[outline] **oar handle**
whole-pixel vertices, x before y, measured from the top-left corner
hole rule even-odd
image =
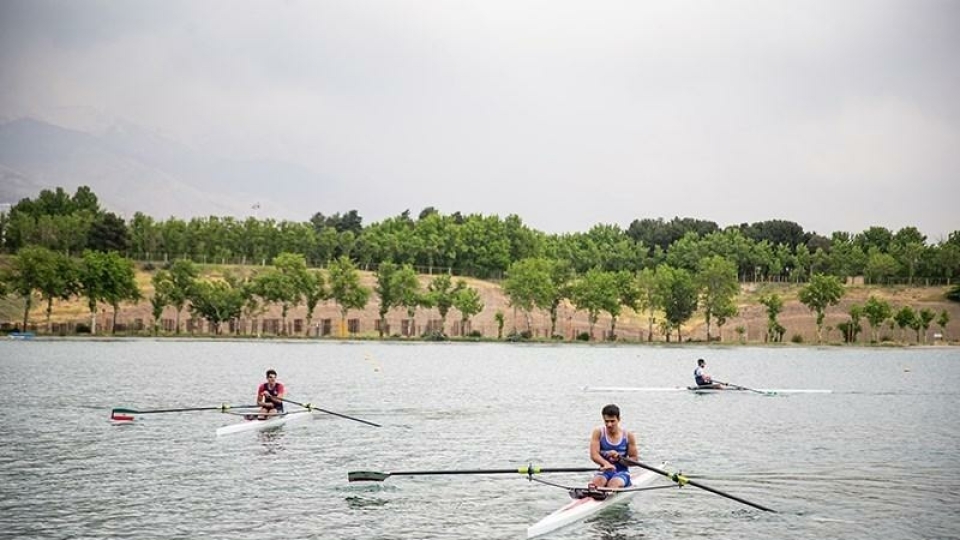
[[[775,510],[727,493],[692,480],[678,473],[672,473],[646,464],[641,462],[632,460],[628,458],[623,458],[627,464],[639,467],[656,473],[664,476],[672,480],[681,486],[686,485],[690,485],[730,499],[761,510],[769,512],[776,512]]]

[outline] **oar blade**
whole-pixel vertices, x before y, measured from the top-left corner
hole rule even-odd
[[[348,482],[369,481],[385,481],[390,475],[390,473],[371,471],[350,471],[348,474]]]

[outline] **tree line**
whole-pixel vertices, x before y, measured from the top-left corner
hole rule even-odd
[[[306,222],[224,217],[157,220],[138,211],[129,221],[102,209],[94,192],[83,186],[72,197],[61,188],[42,191],[36,199],[24,199],[0,215],[0,248],[11,254],[30,244],[77,256],[85,250],[114,251],[138,261],[171,261],[185,258],[195,262],[266,265],[281,253],[301,253],[310,267],[323,267],[346,256],[363,269],[372,269],[386,261],[411,265],[422,273],[442,272],[485,279],[501,279],[513,262],[536,257],[567,261],[578,275],[593,269],[635,272],[665,264],[695,273],[699,261],[710,255],[720,255],[734,263],[740,281],[777,281],[806,282],[814,273],[841,277],[861,276],[870,284],[917,282],[949,284],[960,278],[960,230],[950,233],[947,238],[932,244],[915,226],[893,231],[878,225],[856,234],[835,231],[828,238],[805,230],[793,221],[775,220],[722,227],[711,221],[688,218],[635,219],[626,230],[616,225],[597,224],[585,232],[547,234],[527,227],[518,215],[444,214],[429,206],[413,217],[409,211],[365,226],[356,210],[328,216],[318,213]]]
[[[349,311],[366,307],[373,292],[379,297],[380,336],[387,329],[386,314],[399,307],[413,320],[418,308],[436,308],[441,316],[440,338],[451,307],[461,314],[461,328],[484,308],[478,292],[450,275],[454,269],[502,277],[502,288],[512,307],[524,313],[529,334],[532,313],[539,309],[550,315],[550,336],[556,336],[557,309],[566,303],[587,314],[591,330],[581,339],[592,339],[601,312],[611,317],[604,338],[616,340],[616,323],[625,307],[647,316],[647,339],[652,341],[654,325],[669,341],[698,310],[705,318],[707,339],[736,315],[740,281],[766,279],[803,281],[799,299],[816,317],[818,342],[822,339],[824,312],[844,295],[843,278],[864,274],[874,283],[898,276],[913,280],[936,268],[947,283],[955,278],[960,264],[960,232],[933,246],[912,226],[894,233],[875,226],[856,236],[835,233],[829,241],[788,222],[776,221],[718,229],[712,222],[684,219],[635,221],[627,232],[610,225],[597,225],[586,233],[547,235],[526,228],[517,217],[443,215],[428,207],[414,221],[407,213],[364,228],[356,211],[325,217],[317,213],[308,225],[247,219],[248,229],[234,229],[230,219],[157,222],[137,213],[128,228],[122,219],[100,209],[95,194],[82,187],[71,198],[61,189],[42,192],[36,201],[25,199],[0,218],[4,249],[15,250],[11,264],[0,273],[0,291],[24,297],[24,329],[35,293],[46,305],[48,332],[53,301],[75,297],[86,299],[95,333],[97,304],[111,305],[116,316],[120,303],[142,300],[131,257],[139,248],[171,246],[170,237],[223,258],[238,249],[262,266],[252,273],[201,277],[193,257],[172,257],[152,276],[154,329],[167,305],[177,310],[176,333],[180,333],[182,311],[207,320],[218,334],[224,322],[262,315],[272,304],[281,308],[284,333],[290,307],[306,306],[308,332],[313,311],[320,301],[333,300],[341,310],[341,334]],[[856,341],[865,318],[878,340],[877,328],[886,322],[917,331],[917,341],[934,320],[944,329],[950,315],[905,307],[898,311],[873,296],[867,304],[850,308],[850,319],[837,326],[847,341]],[[760,299],[768,313],[767,341],[782,341],[785,330],[777,319],[783,301],[774,293]],[[359,265],[373,267],[377,285],[371,291],[360,284]],[[414,266],[443,270],[422,289]],[[498,337],[502,337],[503,314],[497,312]],[[320,237],[329,237],[328,247],[318,251]]]

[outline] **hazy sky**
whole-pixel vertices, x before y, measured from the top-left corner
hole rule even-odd
[[[87,128],[117,119],[142,125],[172,139],[224,156],[276,158],[300,164],[355,188],[347,207],[327,208],[318,200],[316,209],[327,214],[356,209],[367,223],[432,205],[445,213],[519,214],[530,227],[549,232],[585,231],[598,222],[627,226],[636,218],[686,216],[716,221],[720,225],[788,218],[817,233],[915,225],[934,241],[960,226],[960,1],[909,0],[603,1],[211,1],[4,1],[0,1],[0,118],[30,115],[66,126]]]

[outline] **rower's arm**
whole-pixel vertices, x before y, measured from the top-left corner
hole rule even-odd
[[[627,454],[630,459],[634,461],[639,461],[638,447],[635,436],[633,432],[628,432],[628,443]]]
[[[613,466],[610,462],[605,459],[600,452],[600,428],[595,428],[591,436],[590,453],[591,460],[603,468],[612,468]]]

